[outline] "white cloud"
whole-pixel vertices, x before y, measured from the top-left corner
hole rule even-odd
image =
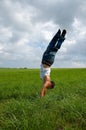
[[[86,32],[86,5],[86,1],[76,0],[73,1],[69,0],[59,0],[61,1],[53,0],[54,1],[48,0],[47,1],[43,0],[39,1],[39,0],[34,1],[26,0],[14,0],[16,1],[10,0],[2,0],[4,1],[0,1],[0,67],[39,67],[41,61],[42,55],[48,44],[51,39],[59,28],[63,29],[64,28],[68,29],[67,30],[67,34],[66,39],[61,48],[58,52],[55,59],[54,67],[86,67],[86,62],[85,58],[86,52],[86,36],[85,38]]]

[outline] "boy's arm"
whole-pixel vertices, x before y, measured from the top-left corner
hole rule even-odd
[[[40,95],[41,97],[45,96],[47,87],[48,87],[48,82],[46,81],[43,85]]]

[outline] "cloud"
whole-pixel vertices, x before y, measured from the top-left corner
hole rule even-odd
[[[4,1],[0,1],[0,67],[40,67],[40,66],[42,55],[48,44],[58,29],[61,28],[61,30],[66,27],[67,31],[67,34],[66,39],[61,48],[57,53],[53,67],[86,67],[86,62],[85,58],[86,52],[86,45],[85,43],[86,39],[85,34],[86,36],[86,22],[85,24],[86,18],[86,1],[76,0],[73,1],[69,0],[59,0],[61,1],[53,0],[46,0],[48,1],[42,0],[31,0],[14,0],[16,1],[8,0],[2,0]]]

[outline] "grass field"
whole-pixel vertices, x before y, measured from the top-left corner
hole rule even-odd
[[[42,81],[40,80],[39,73],[39,69],[0,69],[0,130],[86,130],[86,69],[52,69],[51,75],[52,81],[53,79],[56,83],[56,87],[52,90],[47,90],[46,96],[42,98],[40,98],[39,94],[41,90],[42,86]]]

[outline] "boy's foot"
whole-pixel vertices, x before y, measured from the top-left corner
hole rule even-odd
[[[61,35],[61,30],[59,29],[57,33],[59,38]]]
[[[66,31],[65,29],[64,29],[60,37],[56,46],[56,48],[60,49],[61,46],[65,39]]]
[[[64,37],[65,37],[66,33],[66,30],[64,29],[61,36]]]

